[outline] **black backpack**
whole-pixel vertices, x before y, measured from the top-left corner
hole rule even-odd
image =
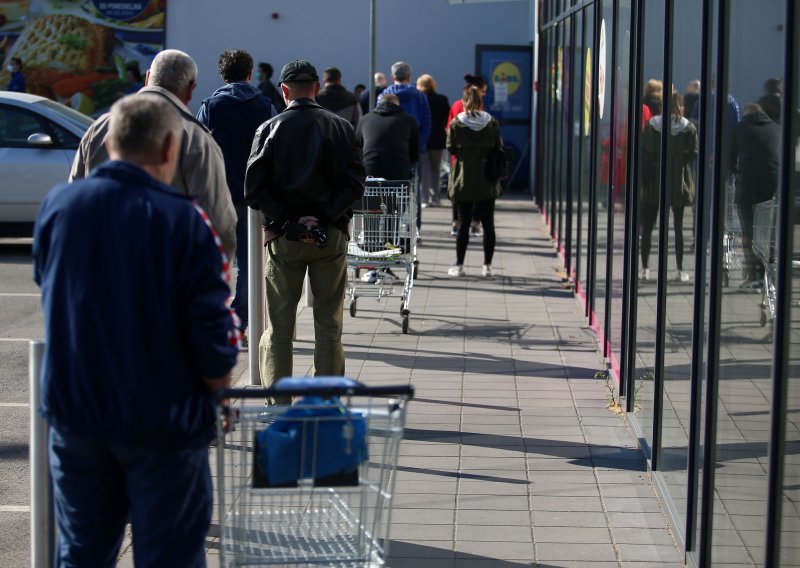
[[[487,156],[486,165],[486,177],[492,181],[502,181],[508,179],[511,174],[511,156],[507,149],[503,145],[492,148]]]

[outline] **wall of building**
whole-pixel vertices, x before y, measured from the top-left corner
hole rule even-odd
[[[199,68],[198,89],[190,107],[196,111],[202,99],[222,84],[217,71],[218,54],[225,49],[242,48],[248,50],[256,61],[269,61],[276,70],[276,79],[281,66],[288,61],[299,58],[308,59],[321,71],[330,65],[342,69],[344,85],[351,89],[358,83],[368,84],[370,36],[369,23],[369,0],[239,0],[222,3],[217,0],[169,0],[167,11],[167,47],[184,50],[196,60]],[[474,70],[475,44],[527,45],[532,41],[532,22],[531,5],[525,0],[479,4],[450,4],[445,0],[378,0],[377,5],[377,69],[388,74],[392,63],[401,59],[410,62],[415,77],[428,72],[438,81],[439,90],[452,101],[461,94],[463,73]]]

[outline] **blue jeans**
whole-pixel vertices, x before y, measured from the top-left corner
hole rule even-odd
[[[236,229],[236,260],[238,272],[234,299],[231,304],[231,308],[235,311],[241,322],[241,329],[246,330],[248,322],[248,212],[246,208],[243,212],[237,209],[238,219]]]
[[[146,448],[71,434],[50,428],[50,469],[54,487],[54,504],[59,535],[56,557],[57,567],[115,567],[128,515],[132,524],[134,556],[136,567],[205,567],[205,540],[210,524],[213,500],[207,447],[195,448]]]

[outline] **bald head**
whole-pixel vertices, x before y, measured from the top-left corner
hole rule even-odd
[[[169,49],[160,52],[156,55],[147,74],[146,82],[147,86],[155,86],[163,88],[174,94],[186,104],[191,100],[191,96],[197,80],[197,66],[189,55],[181,51],[173,49]]]
[[[116,102],[111,108],[109,119],[109,128],[105,143],[111,159],[124,161],[137,165],[164,183],[170,183],[174,174],[182,132],[182,120],[173,106],[157,95],[142,93],[135,96],[128,96]]]

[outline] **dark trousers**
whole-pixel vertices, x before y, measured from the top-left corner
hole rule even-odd
[[[655,224],[658,220],[659,204],[639,203],[640,212],[639,212],[641,223],[641,236],[640,249],[642,264],[641,268],[649,268],[649,258],[652,246],[652,235]],[[683,225],[684,205],[674,205],[671,207],[673,218],[673,227],[675,238],[675,246],[676,262],[678,270],[683,270],[682,266],[684,250]]]
[[[488,200],[474,203],[470,202],[457,202],[459,227],[456,243],[457,260],[456,264],[463,265],[470,235],[470,224],[474,216],[481,221],[483,228],[483,238],[484,264],[488,265],[492,263],[496,240],[494,222],[494,216],[495,200]]]
[[[115,567],[128,515],[131,521],[136,567],[205,567],[205,540],[210,524],[213,500],[207,447],[193,448],[143,448],[71,434],[51,428],[50,437],[50,468],[54,486],[54,504],[59,535],[56,556],[58,567]]]
[[[231,304],[231,307],[240,319],[242,331],[247,328],[248,320],[248,216],[247,209],[240,211],[237,209],[238,219],[236,229],[236,236],[237,240],[236,249],[237,277],[236,282],[235,297]]]
[[[744,259],[743,265],[746,280],[761,280],[764,276],[764,266],[755,255],[752,248],[754,225],[754,203],[742,201],[737,202],[737,209],[742,235],[742,247]]]

